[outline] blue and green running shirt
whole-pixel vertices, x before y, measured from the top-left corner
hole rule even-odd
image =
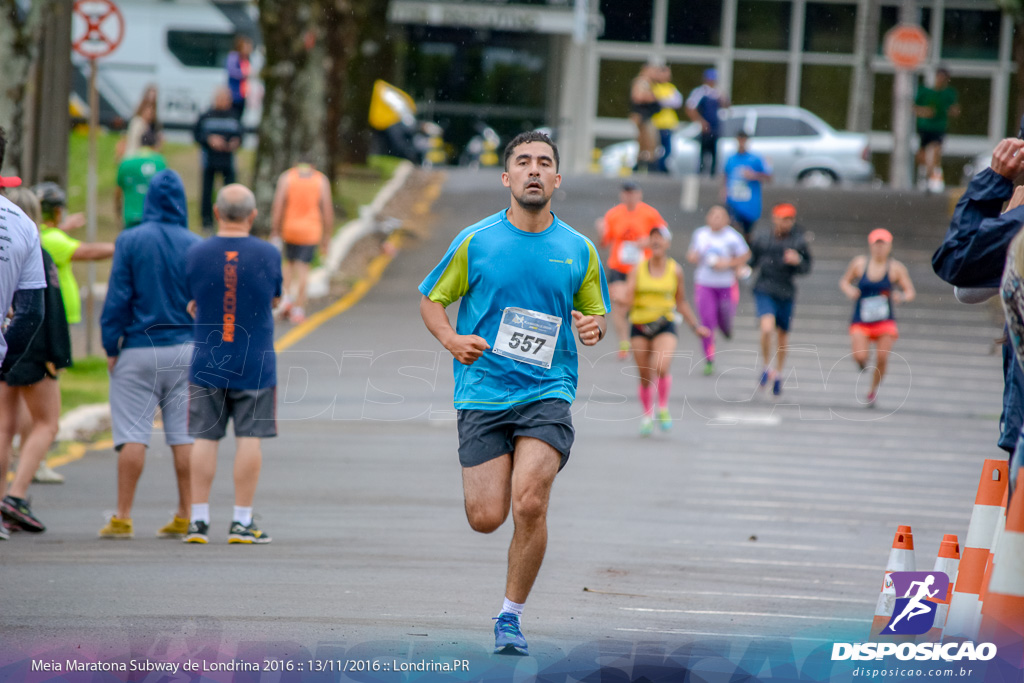
[[[460,232],[443,258],[418,288],[422,294],[446,307],[461,298],[456,327],[458,335],[479,335],[493,347],[468,367],[453,359],[455,382],[454,406],[460,409],[503,410],[514,404],[554,398],[574,401],[578,380],[577,348],[573,334],[572,310],[588,315],[604,315],[610,308],[608,289],[599,256],[591,241],[553,215],[553,223],[541,233],[524,232],[510,223],[504,210]],[[562,318],[551,368],[527,364],[492,352],[505,308],[520,308]]]

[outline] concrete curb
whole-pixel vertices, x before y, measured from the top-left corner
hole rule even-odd
[[[308,285],[308,295],[311,300],[328,296],[330,276],[338,270],[342,262],[352,248],[360,239],[372,233],[377,224],[377,218],[383,209],[404,185],[415,167],[410,161],[403,161],[397,168],[393,176],[378,193],[370,204],[359,208],[359,217],[346,223],[333,237],[325,261],[325,265],[314,270],[310,273]]]
[[[83,405],[73,409],[61,417],[55,441],[79,441],[87,439],[97,432],[109,427],[110,423],[110,403]]]

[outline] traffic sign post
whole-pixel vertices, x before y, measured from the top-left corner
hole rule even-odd
[[[89,118],[87,187],[87,242],[95,242],[97,237],[97,146],[96,139],[99,122],[98,115],[99,106],[96,80],[98,68],[97,60],[114,52],[123,40],[125,24],[122,14],[112,0],[76,0],[73,7],[74,20],[72,48],[79,54],[89,59],[90,65],[88,84]],[[96,318],[94,290],[96,279],[95,261],[88,261],[86,300],[86,355],[92,355]]]
[[[893,134],[893,148],[890,169],[890,185],[896,189],[906,189],[912,185],[912,170],[910,147],[913,89],[912,78],[912,71],[917,69],[927,61],[929,50],[929,40],[927,35],[919,25],[907,23],[900,23],[888,31],[884,38],[884,51],[887,58],[896,68],[896,74],[894,79],[892,128]]]

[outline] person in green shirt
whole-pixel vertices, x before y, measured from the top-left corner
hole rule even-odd
[[[118,188],[115,192],[115,204],[117,212],[123,215],[125,229],[130,228],[142,222],[145,199],[152,177],[166,168],[166,162],[157,149],[159,142],[155,132],[148,131],[143,134],[140,149],[134,154],[124,159],[119,166],[117,177]]]
[[[957,90],[949,84],[950,74],[946,68],[940,66],[935,72],[934,87],[930,88],[923,85],[919,88],[915,100],[914,112],[917,117],[917,129],[920,139],[916,160],[919,167],[924,166],[922,181],[928,191],[941,192],[944,188],[941,161],[942,144],[948,127],[949,117],[957,117],[960,113]]]
[[[114,251],[114,243],[105,242],[85,243],[71,237],[64,231],[84,226],[84,218],[78,213],[63,219],[66,206],[66,194],[57,184],[49,181],[41,183],[33,188],[40,201],[42,212],[42,221],[40,226],[40,240],[43,247],[51,256],[58,270],[58,278],[68,323],[73,324],[81,322],[81,298],[71,265],[72,261],[92,261],[112,258]]]

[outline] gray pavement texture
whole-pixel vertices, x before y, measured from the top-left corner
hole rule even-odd
[[[918,569],[931,569],[943,533],[965,536],[983,459],[1006,457],[995,447],[1002,383],[993,341],[1002,331],[992,306],[961,306],[930,270],[930,256],[949,222],[946,198],[859,189],[811,191],[771,187],[765,200],[796,202],[800,223],[814,232],[815,271],[800,282],[784,396],[775,402],[757,392],[757,341],[749,286],[743,290],[733,341],[719,341],[718,372],[704,378],[699,341],[684,331],[676,360],[672,432],[641,441],[632,364],[616,361],[613,340],[582,352],[574,453],[552,492],[548,554],[528,604],[523,627],[539,662],[593,658],[594,653],[747,648],[780,639],[808,650],[834,640],[865,641],[896,525],[912,525]],[[28,657],[80,647],[92,657],[237,657],[248,651],[270,656],[433,659],[465,656],[488,671],[492,621],[501,604],[511,521],[493,535],[476,535],[464,521],[449,359],[419,321],[417,286],[460,229],[507,205],[508,195],[494,170],[450,172],[423,239],[406,246],[381,281],[356,307],[322,326],[279,357],[279,438],[266,441],[256,513],[275,541],[266,547],[228,546],[233,442],[223,442],[212,497],[212,544],[191,547],[152,536],[170,516],[175,500],[170,451],[156,435],[138,493],[134,517],[137,537],[129,542],[100,541],[95,534],[114,505],[116,454],[97,450],[64,468],[67,485],[32,488],[33,507],[49,528],[43,535],[18,534],[0,546],[0,652]],[[860,404],[867,387],[847,355],[850,305],[836,285],[850,258],[866,251],[866,233],[883,225],[896,235],[894,255],[908,265],[920,298],[898,310],[901,338],[875,410]],[[617,202],[618,182],[570,176],[556,196],[555,212],[588,236],[595,219]],[[709,183],[702,186],[700,215],[680,211],[678,182],[654,177],[642,181],[646,200],[664,213],[676,235],[671,253],[681,262],[691,233],[718,192]],[[540,666],[530,658],[501,671],[525,681]],[[0,679],[17,680],[24,662],[0,671]]]

